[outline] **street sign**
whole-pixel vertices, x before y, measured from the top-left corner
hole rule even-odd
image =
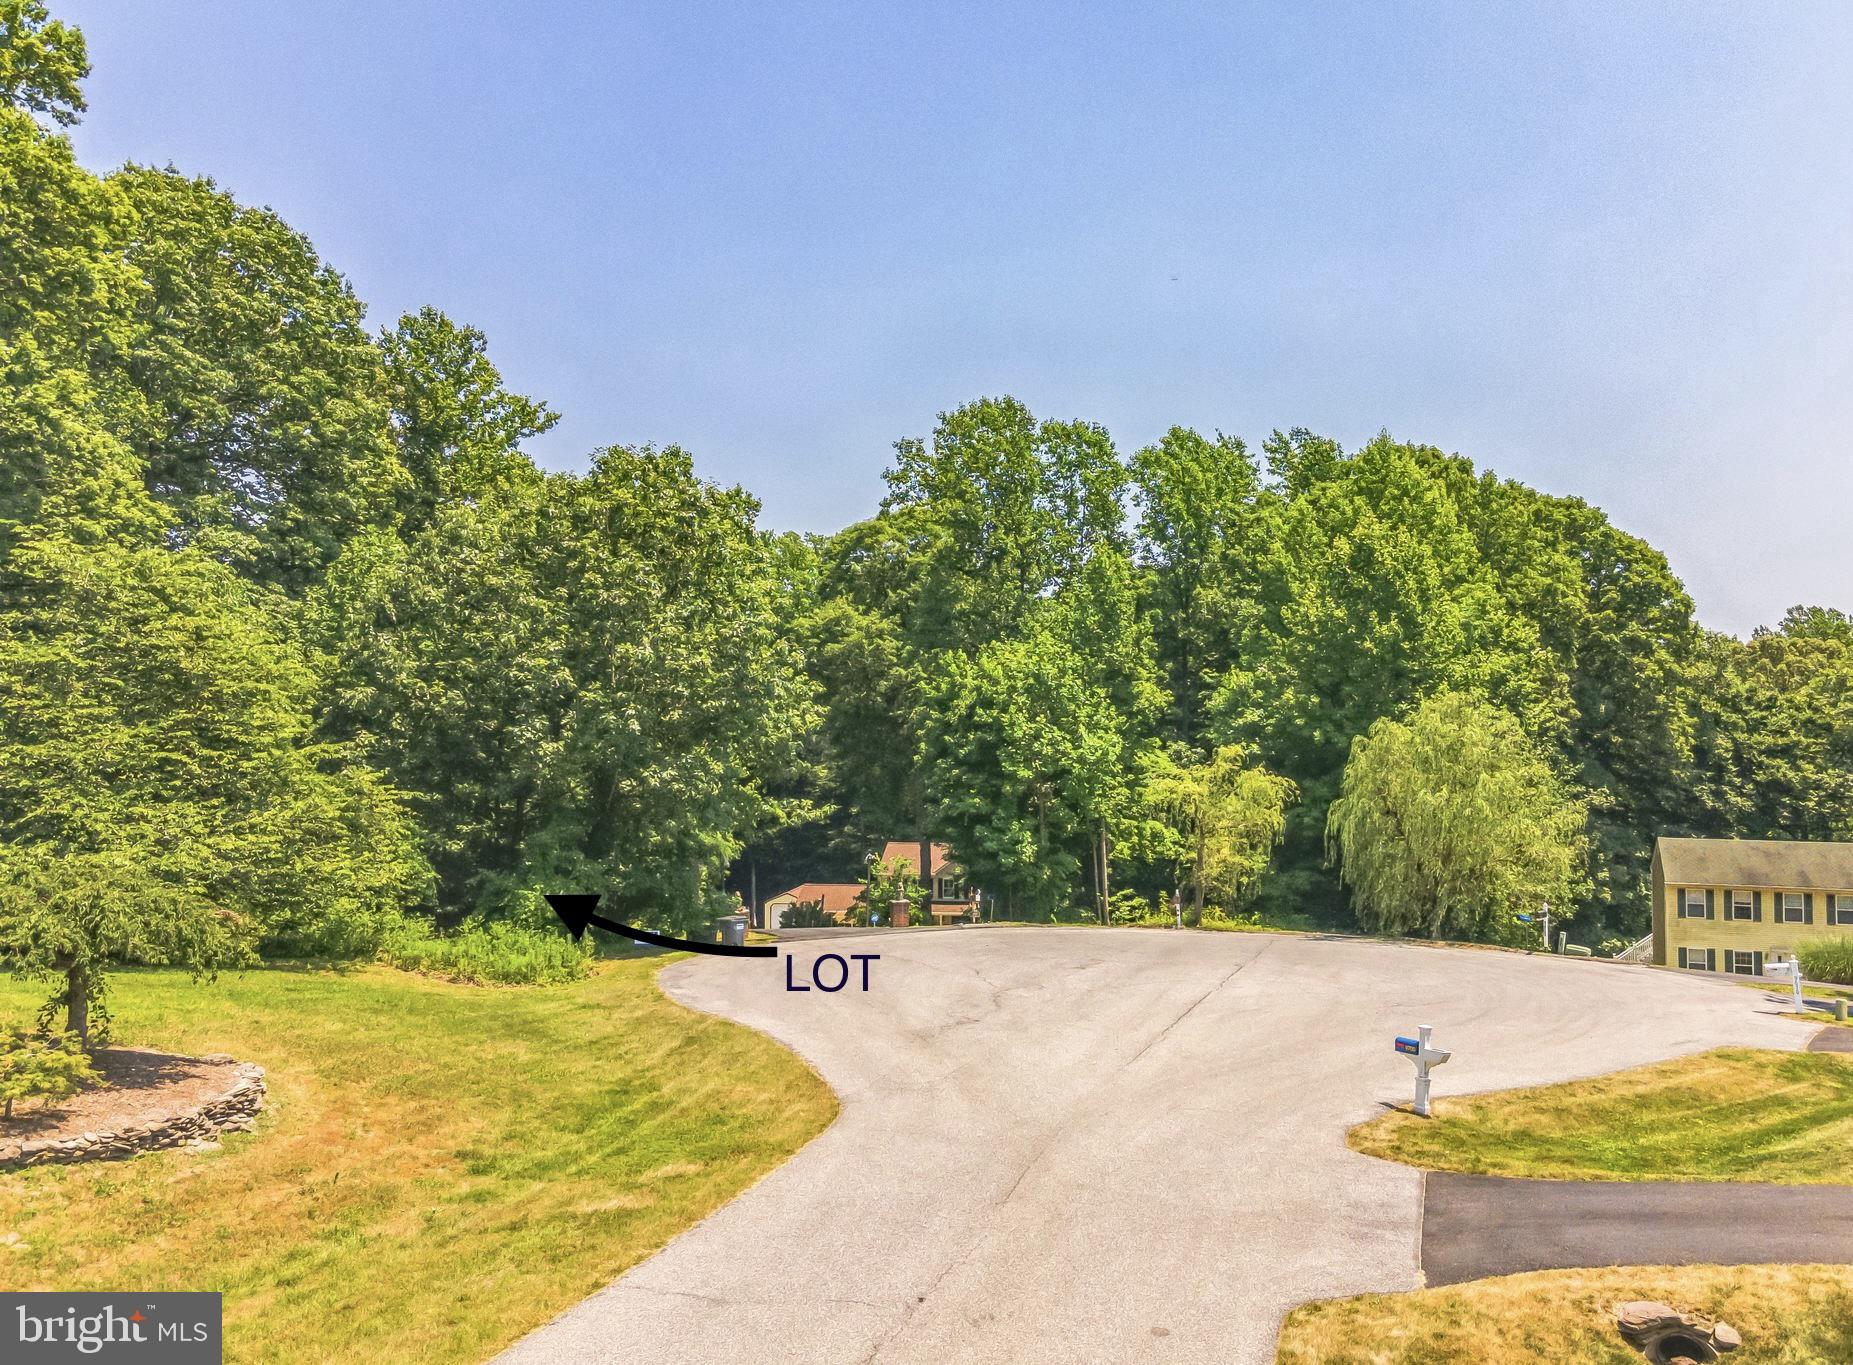
[[[1451,1057],[1451,1051],[1430,1047],[1432,1026],[1420,1025],[1415,1039],[1400,1035],[1395,1038],[1395,1050],[1411,1057],[1416,1067],[1416,1088],[1414,1112],[1423,1117],[1430,1116],[1430,1068],[1446,1063]]]

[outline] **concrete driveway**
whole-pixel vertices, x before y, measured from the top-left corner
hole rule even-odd
[[[1418,1288],[1422,1173],[1348,1151],[1344,1130],[1412,1094],[1412,1065],[1391,1050],[1392,1035],[1428,1022],[1455,1059],[1437,1072],[1437,1095],[1577,1078],[1726,1043],[1802,1048],[1812,1031],[1736,985],[1645,968],[1534,956],[1339,939],[1133,930],[971,928],[848,936],[789,945],[777,961],[706,959],[672,965],[660,979],[679,1001],[763,1029],[809,1059],[843,1099],[838,1122],[754,1188],[502,1357],[508,1362],[946,1362],[1271,1361],[1281,1316],[1305,1299]],[[786,955],[799,982],[820,952],[877,952],[869,991],[788,993]]]

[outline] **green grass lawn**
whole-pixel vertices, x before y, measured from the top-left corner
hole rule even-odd
[[[1853,1360],[1853,1266],[1632,1267],[1536,1272],[1402,1294],[1368,1295],[1303,1305],[1288,1316],[1279,1338],[1278,1365],[1532,1365],[1536,1362],[1576,1362],[1580,1365],[1640,1365],[1643,1358],[1617,1334],[1612,1313],[1617,1302],[1652,1299],[1729,1322],[1744,1336],[1744,1348],[1724,1358],[1732,1365],[1826,1365]]]
[[[1350,1145],[1359,1152],[1433,1169],[1523,1177],[1578,1179],[1853,1183],[1853,1059],[1843,1054],[1721,1049],[1585,1081],[1438,1101],[1429,1121],[1399,1110],[1351,1130]]]
[[[196,984],[181,972],[133,972],[117,977],[114,1001],[118,1041],[190,1053],[225,1051],[267,1067],[271,1101],[253,1134],[228,1136],[222,1151],[0,1174],[0,1240],[13,1231],[19,1242],[0,1248],[0,1289],[210,1289],[224,1292],[228,1362],[460,1362],[481,1360],[614,1278],[777,1165],[829,1123],[837,1108],[830,1090],[795,1056],[750,1030],[681,1009],[655,988],[656,958],[606,963],[593,978],[560,987],[488,988],[454,985],[376,967],[352,972],[263,970]],[[29,1018],[42,988],[0,980],[0,1021]]]

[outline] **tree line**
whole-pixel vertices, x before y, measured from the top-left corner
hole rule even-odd
[[[75,1028],[106,1007],[106,966],[125,959],[223,966],[260,954],[364,954],[403,915],[545,924],[544,889],[600,891],[628,917],[674,930],[697,927],[745,886],[860,875],[867,850],[890,838],[939,837],[1012,917],[1143,917],[1175,891],[1193,916],[1246,907],[1330,923],[1500,938],[1530,901],[1553,895],[1584,938],[1642,930],[1649,840],[1659,832],[1822,838],[1853,835],[1853,622],[1830,608],[1799,609],[1747,642],[1703,630],[1664,556],[1584,503],[1500,480],[1459,456],[1381,436],[1352,452],[1302,429],[1260,443],[1178,429],[1128,455],[1096,423],[1040,418],[1007,396],[970,401],[894,448],[878,513],[830,537],[771,533],[749,493],[703,481],[682,449],[610,445],[579,476],[542,471],[523,447],[557,420],[544,402],[508,390],[479,332],[428,307],[373,331],[348,281],[277,215],[169,167],[82,168],[64,132],[83,113],[83,36],[32,0],[0,0],[0,955],[49,980]]]

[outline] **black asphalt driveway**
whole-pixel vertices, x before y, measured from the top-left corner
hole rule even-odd
[[[1809,1042],[1808,1050],[1818,1052],[1844,1052],[1853,1053],[1853,1028],[1843,1027],[1836,1024],[1823,1027]]]
[[[1530,1180],[1430,1172],[1425,1185],[1421,1265],[1431,1286],[1534,1270],[1621,1265],[1803,1263],[1853,1263],[1853,1187],[1669,1182],[1598,1182]]]

